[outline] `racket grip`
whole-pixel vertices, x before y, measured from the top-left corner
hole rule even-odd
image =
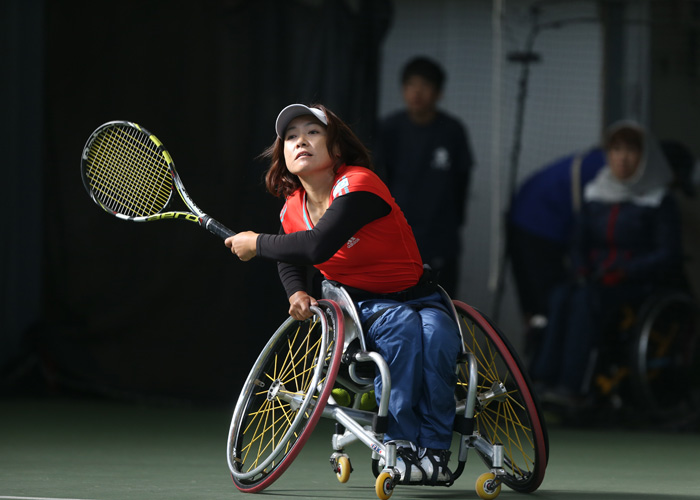
[[[225,239],[236,234],[236,233],[219,222],[211,217],[207,217],[203,222],[204,228],[223,239]]]

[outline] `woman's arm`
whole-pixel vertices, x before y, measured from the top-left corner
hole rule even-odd
[[[307,266],[301,266],[282,262],[278,262],[277,264],[279,276],[288,298],[298,291],[308,291],[307,274]]]
[[[336,198],[312,230],[279,235],[263,234],[258,235],[256,245],[256,254],[261,257],[298,265],[310,265],[322,263],[330,258],[355,234],[365,225],[389,214],[391,210],[390,205],[377,195],[369,192],[362,191],[349,193]]]
[[[298,320],[302,320],[311,316],[310,307],[318,303],[308,292],[307,274],[308,264],[326,261],[353,235],[363,226],[389,213],[391,209],[389,205],[376,195],[366,192],[357,192],[344,195],[336,199],[319,221],[314,229],[290,234],[269,235],[265,234],[258,235],[256,245],[256,254],[278,259],[278,272],[290,302],[289,315]],[[295,258],[297,263],[284,262],[285,255],[289,258]]]

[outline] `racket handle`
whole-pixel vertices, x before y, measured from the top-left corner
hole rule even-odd
[[[206,217],[202,223],[203,227],[212,233],[224,239],[225,239],[236,234],[236,233],[222,224],[216,220],[210,217]]]

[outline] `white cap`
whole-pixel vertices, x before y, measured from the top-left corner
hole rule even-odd
[[[314,107],[308,107],[302,104],[291,104],[284,108],[277,117],[275,127],[278,137],[283,138],[285,130],[291,121],[296,117],[309,114],[314,116],[325,125],[327,126],[328,122],[326,117],[322,110]]]

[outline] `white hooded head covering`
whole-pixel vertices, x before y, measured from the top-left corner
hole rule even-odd
[[[612,124],[606,131],[606,137],[623,128],[632,128],[642,133],[643,139],[643,148],[639,165],[636,172],[628,179],[620,180],[613,175],[609,166],[604,167],[590,183],[584,188],[584,201],[596,201],[608,203],[629,202],[646,206],[658,206],[661,202],[673,177],[673,173],[656,140],[636,122],[626,120]]]

